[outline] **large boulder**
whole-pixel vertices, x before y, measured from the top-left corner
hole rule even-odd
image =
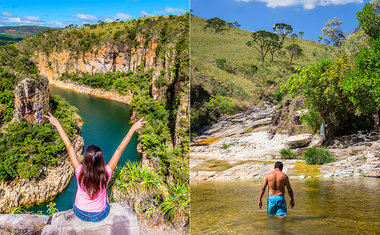
[[[43,229],[47,224],[50,217],[45,215],[23,214],[17,215],[13,214],[2,214],[0,217],[0,235],[23,234],[34,235],[41,234]]]
[[[121,234],[126,235],[131,234],[136,235],[140,234],[140,228],[137,219],[136,215],[131,208],[124,203],[111,203],[110,206],[110,213],[107,218],[100,222],[86,222],[79,219],[75,216],[72,209],[54,214],[50,225],[45,226],[42,232],[42,235],[61,235],[68,234],[73,235],[77,234],[96,235],[108,235],[112,234],[116,235]]]
[[[309,134],[300,134],[302,135],[291,136],[287,139],[287,143],[289,147],[289,148],[293,149],[296,148],[305,147],[309,145],[313,137],[313,135]]]
[[[45,78],[34,79],[26,78],[17,84],[15,91],[15,105],[13,117],[13,121],[26,121],[33,124],[40,123],[44,122],[43,114],[49,111],[49,95],[48,80]]]

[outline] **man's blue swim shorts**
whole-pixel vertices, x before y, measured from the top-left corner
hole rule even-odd
[[[284,195],[270,195],[269,194],[268,199],[267,211],[269,215],[286,216],[287,214],[287,210],[286,203]]]

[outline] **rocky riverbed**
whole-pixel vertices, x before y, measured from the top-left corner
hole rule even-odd
[[[202,129],[197,137],[193,138],[191,146],[190,175],[192,182],[207,181],[222,181],[251,180],[261,178],[272,169],[275,162],[280,159],[284,164],[284,172],[289,174],[292,178],[323,177],[357,177],[361,176],[380,177],[380,131],[376,130],[365,132],[360,132],[354,135],[332,138],[327,142],[326,147],[334,154],[336,162],[319,166],[309,166],[301,159],[302,151],[309,147],[322,145],[318,135],[313,135],[305,133],[289,134],[273,133],[273,116],[275,108],[253,107],[245,111],[231,116],[223,116],[215,123]],[[292,148],[294,152],[298,154],[298,159],[292,160],[281,159],[279,152],[285,148]]]

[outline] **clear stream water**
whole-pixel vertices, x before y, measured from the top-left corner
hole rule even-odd
[[[200,183],[191,185],[191,234],[311,234],[380,234],[380,179],[372,178],[348,179],[319,179],[315,178],[302,180],[290,180],[295,196],[295,208],[288,208],[288,216],[282,219],[266,215],[267,191],[263,199],[263,207],[260,211],[256,205],[262,181],[218,183]],[[285,199],[289,202],[288,194]]]
[[[93,144],[99,145],[103,152],[106,164],[110,159],[118,146],[132,125],[129,123],[132,109],[129,105],[84,94],[77,93],[70,90],[50,86],[50,93],[54,95],[59,95],[66,99],[70,104],[78,108],[80,116],[82,117],[83,123],[80,134],[84,139],[85,144],[84,151],[88,145]],[[67,188],[60,194],[52,200],[56,205],[55,207],[60,211],[71,209],[73,205],[77,188],[77,184],[74,176]],[[137,142],[137,136],[134,135],[125,150],[119,161],[118,166],[122,165],[127,161],[135,161],[141,159],[136,150]],[[46,212],[46,203],[45,203],[31,207],[27,210],[36,212],[41,211]]]

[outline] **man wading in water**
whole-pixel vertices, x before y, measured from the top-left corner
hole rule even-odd
[[[282,172],[283,166],[282,162],[276,162],[274,167],[274,171],[270,172],[265,176],[263,184],[261,188],[259,196],[258,206],[261,210],[262,204],[262,198],[265,192],[266,186],[269,185],[268,195],[269,193],[268,200],[267,211],[269,215],[286,216],[287,212],[287,209],[284,195],[285,193],[285,185],[287,189],[291,199],[290,201],[290,205],[293,209],[294,205],[294,198],[292,189],[287,175]]]

